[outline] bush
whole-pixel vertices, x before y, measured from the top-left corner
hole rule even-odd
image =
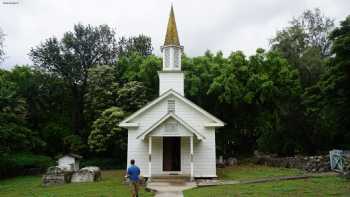
[[[34,155],[30,153],[15,153],[13,154],[1,155],[0,162],[0,178],[10,177],[22,175],[30,175],[42,173],[50,166],[56,165],[54,161],[49,157],[41,155]]]
[[[120,159],[108,158],[91,158],[89,159],[83,159],[80,163],[80,168],[82,168],[88,166],[97,166],[101,168],[102,169],[122,169],[126,167],[124,160],[121,163]]]

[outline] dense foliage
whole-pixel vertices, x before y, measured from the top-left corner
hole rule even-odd
[[[226,57],[220,52],[214,53],[207,51],[203,56],[189,57],[184,54],[182,60],[183,70],[185,74],[185,96],[228,124],[217,132],[217,145],[218,155],[233,156],[252,153],[255,149],[284,155],[301,154],[312,154],[335,148],[350,148],[350,118],[350,93],[349,88],[350,66],[350,17],[346,18],[339,26],[333,29],[333,21],[316,10],[305,13],[291,22],[289,26],[278,32],[271,40],[271,50],[257,49],[255,54],[248,57],[241,51],[235,51]],[[152,45],[149,37],[142,35],[135,37],[117,39],[114,31],[106,25],[95,27],[78,24],[61,39],[51,38],[31,50],[30,54],[35,66],[16,66],[10,71],[0,70],[0,154],[4,156],[24,152],[47,155],[52,157],[65,152],[74,152],[97,161],[99,157],[108,157],[119,158],[115,161],[119,167],[125,164],[126,150],[126,132],[117,125],[123,118],[139,109],[158,95],[158,72],[161,68],[161,58],[152,54]]]

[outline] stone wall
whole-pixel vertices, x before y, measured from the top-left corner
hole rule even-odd
[[[330,168],[330,164],[329,155],[307,156],[282,157],[278,157],[274,155],[269,155],[258,153],[260,154],[255,154],[254,162],[257,164],[272,166],[276,167],[295,168],[304,170],[310,172],[326,172],[331,170]]]

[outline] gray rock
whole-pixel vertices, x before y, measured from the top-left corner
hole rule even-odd
[[[231,158],[228,158],[226,163],[227,163],[228,166],[233,166],[238,164],[238,160],[235,158],[229,157]]]
[[[83,168],[78,171],[73,173],[71,180],[71,182],[92,182],[101,180],[101,173],[100,168],[95,166],[90,166],[92,167],[87,167]]]

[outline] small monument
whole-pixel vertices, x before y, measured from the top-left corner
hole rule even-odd
[[[65,171],[78,171],[79,169],[79,162],[81,158],[82,160],[82,156],[75,154],[74,154],[70,153],[72,154],[67,154],[60,157],[59,156],[58,163],[58,167],[64,170]]]

